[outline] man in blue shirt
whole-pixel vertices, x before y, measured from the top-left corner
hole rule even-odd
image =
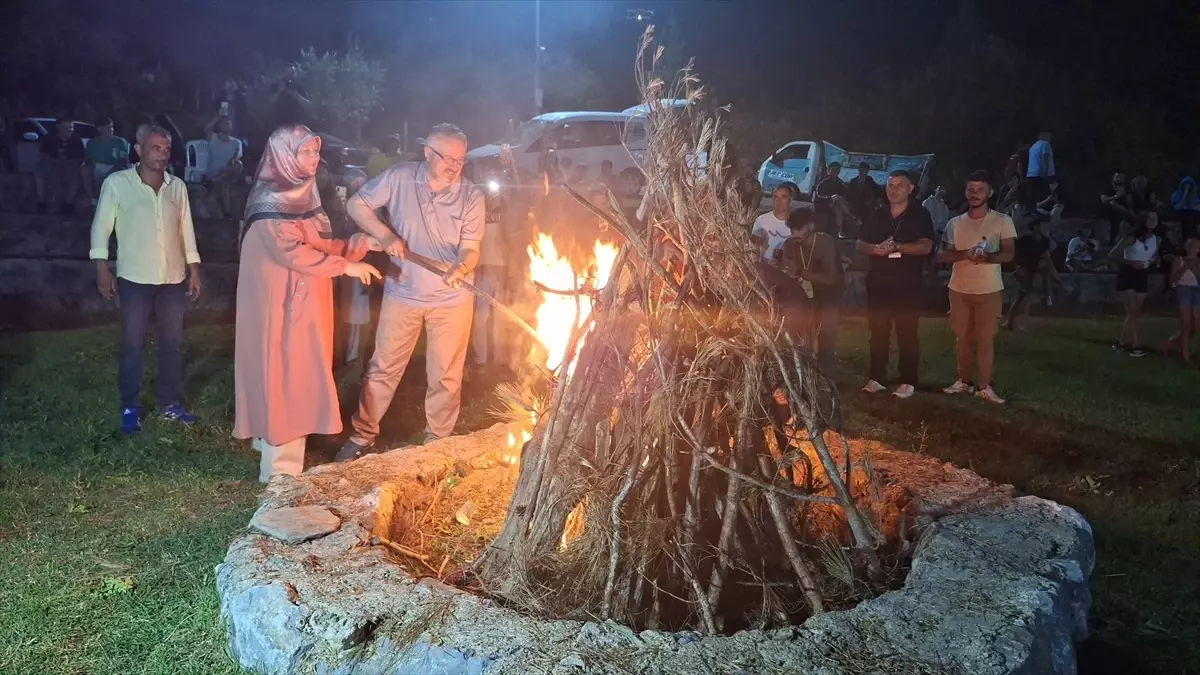
[[[481,190],[460,180],[467,147],[466,135],[455,125],[441,124],[434,127],[426,140],[423,163],[404,162],[391,166],[369,182],[346,204],[347,213],[359,227],[379,240],[394,262],[386,282],[375,351],[366,370],[358,411],[352,419],[352,434],[336,458],[344,462],[362,455],[373,446],[381,420],[389,406],[423,328],[427,336],[426,442],[451,435],[461,408],[461,384],[473,313],[473,296],[459,284],[473,281],[484,231],[485,203]],[[436,260],[448,268],[441,276],[404,259],[408,251]],[[386,225],[375,215],[378,208],[386,208],[392,225]]]

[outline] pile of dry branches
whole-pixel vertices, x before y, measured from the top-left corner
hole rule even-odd
[[[630,224],[610,193],[610,211],[585,204],[624,236],[623,249],[588,321],[576,330],[534,434],[523,453],[518,481],[500,534],[473,570],[488,592],[526,610],[547,615],[613,618],[637,627],[728,632],[756,622],[789,623],[826,610],[822,576],[812,552],[846,546],[858,575],[878,581],[877,533],[858,510],[847,485],[848,461],[840,467],[823,439],[827,430],[838,431],[840,411],[835,389],[810,359],[806,335],[788,333],[756,265],[760,253],[748,236],[754,208],[740,200],[726,161],[721,111],[703,112],[702,88],[690,65],[667,81],[655,75],[662,49],[652,50],[652,32],[648,29],[639,48],[636,73],[644,101],[651,106],[649,145],[644,162],[648,186],[645,218]],[[819,532],[807,524],[815,511],[834,512],[847,527]],[[686,99],[687,107],[664,107],[663,99]]]

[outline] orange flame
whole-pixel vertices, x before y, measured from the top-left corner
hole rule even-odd
[[[536,329],[540,340],[547,350],[545,367],[554,371],[561,365],[574,327],[589,317],[592,307],[592,298],[586,295],[573,296],[544,293],[536,314]],[[530,279],[548,288],[563,290],[571,290],[589,283],[589,274],[575,271],[568,259],[559,256],[552,239],[549,235],[539,233],[536,242],[528,248],[530,259]],[[599,289],[607,284],[618,252],[617,248],[611,244],[596,242],[590,267],[595,269],[593,285]]]

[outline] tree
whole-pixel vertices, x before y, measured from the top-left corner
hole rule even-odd
[[[345,53],[327,52],[320,55],[311,47],[302,51],[300,61],[296,64],[298,80],[304,87],[310,100],[318,113],[352,129],[355,140],[361,140],[362,121],[380,103],[386,71],[380,62],[366,58],[357,45],[352,43]]]

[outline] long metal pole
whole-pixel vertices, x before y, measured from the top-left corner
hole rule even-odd
[[[533,0],[533,115],[541,115],[541,0]]]
[[[541,344],[549,349],[535,329],[513,310],[490,294],[467,282],[463,281],[460,285],[467,291],[479,297],[498,310]],[[408,250],[405,255],[405,259],[435,274],[444,275],[448,267],[443,263]]]

